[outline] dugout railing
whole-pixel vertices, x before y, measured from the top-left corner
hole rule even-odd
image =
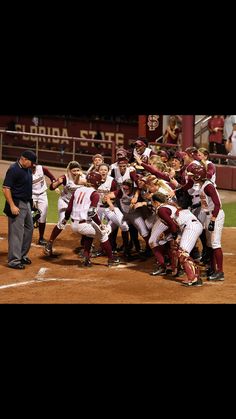
[[[19,157],[21,152],[27,148],[36,152],[39,164],[44,164],[61,167],[66,167],[71,160],[78,160],[84,170],[87,170],[92,161],[92,157],[96,154],[103,154],[104,160],[108,165],[115,161],[115,157],[117,146],[115,141],[90,139],[77,137],[68,137],[35,133],[15,131],[11,131],[0,129],[0,160],[7,160],[14,161]],[[210,159],[218,159],[218,163],[223,162],[223,164],[216,164],[217,176],[217,186],[221,189],[236,190],[236,166],[232,166],[227,164],[228,159],[236,161],[236,156],[231,156],[223,154],[210,154]],[[44,143],[40,143],[40,138],[51,138],[59,141],[53,145],[55,149],[47,149],[42,147]],[[173,148],[173,144],[165,144],[159,142],[150,142],[149,145],[155,150]],[[33,137],[35,141],[26,141],[22,144],[19,138],[24,136]],[[70,150],[61,148],[60,140],[67,141]],[[100,147],[104,144],[106,148],[95,148],[98,143]],[[174,148],[181,150],[181,144]],[[13,137],[14,141],[9,141],[9,137]],[[87,148],[85,144],[89,146]]]
[[[115,161],[116,146],[115,142],[108,140],[100,140],[77,137],[69,137],[17,131],[12,131],[0,129],[0,160],[16,160],[24,149],[30,149],[36,153],[38,162],[42,164],[56,165],[66,167],[71,160],[75,160],[79,161],[83,169],[87,169],[91,163],[92,157],[96,154],[102,154],[106,163],[110,164]],[[50,143],[46,142],[50,139]]]

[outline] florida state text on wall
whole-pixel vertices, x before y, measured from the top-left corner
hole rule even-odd
[[[158,128],[159,124],[159,115],[148,115],[148,120],[147,124],[149,128],[149,131],[153,131]]]

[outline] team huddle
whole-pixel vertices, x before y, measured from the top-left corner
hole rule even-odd
[[[34,221],[39,228],[39,239],[38,244],[43,246],[44,254],[52,258],[54,254],[53,244],[64,229],[68,220],[74,233],[80,237],[81,253],[84,267],[92,267],[91,258],[94,252],[94,238],[99,245],[96,255],[107,255],[107,267],[118,266],[122,259],[128,263],[134,259],[131,250],[135,246],[138,257],[142,260],[151,256],[155,257],[156,264],[150,275],[155,276],[168,275],[175,278],[185,277],[179,282],[186,286],[199,286],[203,284],[198,264],[206,265],[207,279],[211,281],[224,281],[221,239],[225,216],[216,187],[216,172],[214,164],[208,160],[209,152],[203,148],[188,147],[185,151],[152,151],[144,137],[138,137],[131,150],[117,149],[116,162],[109,166],[99,154],[94,156],[92,165],[85,174],[78,161],[73,161],[69,163],[65,174],[56,179],[46,167],[32,163],[32,183],[34,216]],[[58,222],[53,229],[47,242],[44,237],[48,204],[47,199],[45,176],[51,180],[50,189],[60,193],[58,201]],[[28,246],[17,250],[12,246],[7,266],[23,270],[28,259],[27,254]],[[6,180],[2,185],[7,201],[11,184]],[[122,246],[117,248],[117,232],[121,230]],[[145,242],[145,250],[141,249],[139,237]],[[201,242],[201,254],[198,248]]]

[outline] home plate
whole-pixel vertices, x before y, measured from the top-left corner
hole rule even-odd
[[[44,275],[49,269],[50,268],[46,268],[42,267],[43,268],[40,268],[35,278],[35,279],[39,280],[43,280],[44,279]]]
[[[233,256],[235,254],[233,253],[225,253],[224,251],[223,255],[226,256]]]

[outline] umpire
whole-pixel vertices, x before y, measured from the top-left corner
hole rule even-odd
[[[13,164],[8,168],[3,184],[3,190],[6,200],[4,212],[8,217],[8,267],[15,269],[24,269],[26,264],[27,265],[31,264],[31,260],[26,256],[31,246],[33,231],[33,223],[31,211],[32,195],[32,164],[36,162],[36,154],[30,150],[25,150],[21,155],[17,162]]]

